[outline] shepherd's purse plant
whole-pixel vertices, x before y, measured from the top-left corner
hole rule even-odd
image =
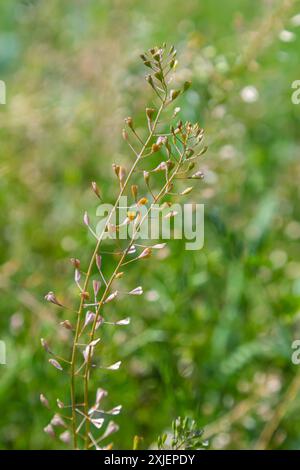
[[[109,410],[103,409],[103,402],[108,392],[99,387],[93,397],[91,387],[91,376],[96,369],[118,370],[121,364],[117,359],[112,365],[99,363],[97,352],[98,345],[101,340],[101,329],[108,327],[125,328],[130,322],[130,318],[122,318],[111,322],[109,313],[112,305],[125,295],[138,296],[143,295],[143,287],[132,285],[125,294],[120,286],[128,264],[145,262],[158,250],[164,249],[165,243],[136,244],[137,236],[151,211],[159,203],[167,211],[166,218],[175,217],[170,205],[173,199],[183,197],[191,192],[194,187],[176,188],[179,179],[191,181],[202,179],[204,174],[196,167],[197,160],[207,149],[203,145],[204,131],[198,123],[182,122],[177,116],[181,110],[173,103],[189,88],[191,83],[186,81],[180,86],[173,85],[173,75],[177,66],[176,51],[174,47],[167,49],[165,44],[161,47],[156,47],[141,55],[142,62],[150,73],[145,78],[152,89],[154,106],[145,108],[145,129],[137,130],[132,117],[126,117],[122,137],[133,155],[133,162],[127,170],[123,165],[114,163],[113,168],[119,187],[118,194],[101,230],[94,230],[91,224],[89,215],[85,212],[83,218],[83,223],[95,238],[95,246],[88,265],[83,267],[78,257],[70,259],[74,269],[74,280],[80,296],[78,308],[69,307],[51,291],[44,298],[65,311],[66,316],[59,326],[69,331],[70,337],[70,351],[67,358],[56,355],[46,339],[41,338],[41,344],[49,356],[49,363],[60,373],[68,374],[70,385],[70,400],[66,404],[58,397],[56,404],[57,408],[51,420],[44,429],[49,436],[58,438],[67,445],[75,449],[106,449],[111,447],[107,439],[118,430],[118,425],[111,419],[120,413],[122,407],[118,404]],[[108,270],[102,257],[108,253],[102,248],[107,235],[111,235],[110,243],[115,245],[110,252],[113,256]],[[116,225],[115,218],[124,195],[131,199],[132,203],[126,207],[125,217]],[[118,235],[122,227],[130,227],[130,237],[126,240],[119,240]],[[91,188],[97,198],[102,202],[103,194],[97,183],[92,181]],[[39,397],[43,405],[50,408],[49,401],[43,393]],[[105,359],[105,351],[101,357]]]

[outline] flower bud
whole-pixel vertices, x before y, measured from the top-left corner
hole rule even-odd
[[[114,162],[112,165],[112,167],[117,177],[119,177],[120,166],[115,164]]]
[[[85,300],[89,299],[90,296],[88,292],[81,292],[80,294],[81,298],[83,298]]]
[[[159,136],[156,142],[156,144],[160,146],[161,148],[161,146],[166,144],[167,140],[167,137],[165,136]]]
[[[154,172],[163,171],[169,168],[168,167],[168,166],[166,162],[164,161],[162,162],[153,170],[152,171]]]
[[[58,408],[62,409],[66,406],[65,405],[61,400],[57,398],[57,400],[56,400]]]
[[[125,123],[127,124],[130,129],[133,129],[133,121],[132,117],[128,116],[130,117],[128,117],[125,119]]]
[[[145,197],[144,197],[140,199],[137,204],[139,206],[146,205],[148,203],[148,199]]]
[[[172,170],[174,168],[175,164],[173,161],[169,160],[166,162],[168,170]]]
[[[176,117],[179,112],[180,112],[181,108],[180,107],[176,107],[174,110],[173,117]]]
[[[80,260],[76,258],[71,258],[70,261],[75,268],[79,268],[80,266]]]
[[[145,183],[148,185],[149,183],[150,173],[148,171],[144,171],[143,174]]]
[[[49,293],[44,296],[45,300],[54,304],[62,307],[63,306],[57,299],[55,295],[51,290]]]
[[[203,179],[204,177],[204,173],[201,171],[197,171],[196,173],[192,175],[192,178],[197,179]]]
[[[41,338],[41,344],[44,350],[49,353],[51,354],[51,351],[47,341],[43,338]]]
[[[134,199],[136,201],[138,193],[138,186],[136,185],[132,185],[131,188],[131,192]]]
[[[154,143],[151,148],[153,154],[154,153],[155,153],[159,151],[161,146],[156,143]]]
[[[60,321],[60,326],[61,326],[68,330],[73,330],[73,327],[69,320],[65,320],[61,322]]]
[[[127,214],[127,216],[130,222],[131,222],[135,219],[136,215],[136,212],[134,211],[128,211]]]

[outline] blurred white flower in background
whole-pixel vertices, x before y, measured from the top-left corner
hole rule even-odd
[[[291,18],[291,24],[294,26],[300,26],[300,14],[297,14]]]
[[[286,42],[286,43],[294,41],[296,37],[295,33],[292,32],[287,30],[282,30],[279,34],[279,38],[282,42]]]
[[[243,101],[247,103],[252,103],[257,101],[259,97],[259,95],[258,91],[255,86],[250,85],[245,87],[241,90],[240,95]]]

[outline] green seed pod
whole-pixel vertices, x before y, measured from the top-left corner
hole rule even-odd
[[[133,121],[132,117],[128,116],[130,117],[128,117],[125,119],[125,123],[127,124],[129,128],[133,129]]]

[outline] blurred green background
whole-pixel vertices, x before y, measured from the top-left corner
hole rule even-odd
[[[146,449],[177,415],[190,416],[206,429],[211,449],[252,449],[259,443],[268,448],[300,449],[300,393],[298,389],[299,366],[291,364],[291,342],[300,337],[299,179],[300,107],[291,103],[291,83],[300,78],[299,63],[300,37],[300,3],[292,0],[235,0],[228,2],[196,0],[139,2],[132,0],[0,0],[0,79],[6,81],[7,105],[0,105],[0,200],[1,204],[0,303],[0,338],[7,344],[7,366],[0,365],[0,449],[43,449],[64,447],[42,432],[51,414],[38,403],[42,391],[54,405],[57,397],[68,402],[68,380],[49,365],[39,343],[42,336],[66,351],[69,337],[56,326],[65,315],[42,299],[50,289],[66,301],[74,296],[72,268],[67,260],[74,255],[86,264],[94,246],[81,221],[85,209],[92,213],[97,206],[89,182],[96,179],[109,203],[117,193],[111,163],[129,161],[130,156],[120,137],[124,117],[133,114],[142,126],[144,106],[151,104],[152,96],[143,78],[145,72],[138,56],[143,50],[165,41],[178,47],[178,77],[193,80],[193,86],[180,100],[183,118],[198,121],[205,127],[209,150],[201,168],[207,176],[190,198],[205,204],[205,246],[200,252],[185,251],[182,241],[172,241],[161,259],[131,268],[125,281],[126,287],[144,286],[145,296],[115,305],[114,318],[132,317],[131,325],[105,337],[102,351],[108,363],[121,359],[124,365],[117,373],[103,373],[95,384],[108,389],[111,405],[122,404],[125,409],[116,420],[121,428],[113,439],[115,448],[131,448],[133,435],[143,436]],[[265,442],[266,425],[275,422],[274,430]],[[283,408],[281,420],[276,418]]]

